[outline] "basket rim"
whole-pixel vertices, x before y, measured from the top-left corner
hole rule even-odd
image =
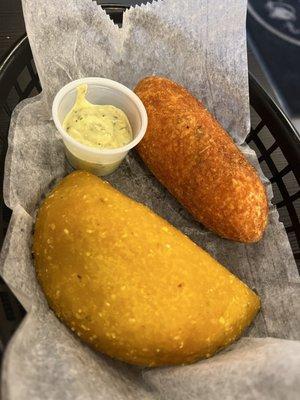
[[[291,166],[296,180],[300,183],[300,169],[297,168],[300,162],[300,134],[295,128],[287,115],[280,105],[276,103],[273,99],[258,82],[251,72],[248,73],[249,83],[249,104],[258,114],[262,122],[270,131],[281,150]],[[24,52],[31,51],[28,36],[25,34],[8,50],[4,56],[0,58],[0,90],[6,91],[5,82],[3,78],[11,73],[10,69],[14,64],[15,59],[21,56]],[[117,4],[112,4],[106,3],[101,6],[106,10],[112,10],[119,13],[129,8],[129,6]],[[300,239],[298,229],[296,233],[298,244]],[[253,126],[245,139],[249,138],[253,129]],[[1,107],[1,98],[0,105]]]
[[[300,146],[300,133],[296,129],[292,123],[290,119],[280,105],[276,103],[261,85],[250,71],[248,72],[249,82],[249,90],[254,92],[262,98],[266,105],[275,112],[280,118],[284,124],[286,129],[288,129],[292,135],[296,140],[296,146],[298,141]],[[25,34],[11,46],[9,50],[0,58],[0,82],[3,75],[5,75],[6,70],[8,69],[11,61],[16,53],[22,49],[26,44],[29,44],[29,40],[27,34]],[[129,8],[124,5],[106,3],[101,5],[104,8],[112,8],[118,11],[125,10]],[[299,150],[299,162],[300,160],[300,148]],[[250,97],[250,105],[251,103],[251,95]]]

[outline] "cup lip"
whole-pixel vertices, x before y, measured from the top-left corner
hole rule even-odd
[[[86,77],[71,81],[60,89],[57,93],[53,101],[52,108],[52,117],[55,125],[64,140],[84,151],[94,154],[112,155],[127,152],[139,143],[145,135],[148,123],[148,116],[144,105],[138,96],[134,92],[124,85],[116,81],[110,79],[98,77]],[[123,93],[133,100],[137,107],[141,117],[141,127],[135,138],[130,142],[124,146],[111,149],[100,149],[88,146],[79,142],[70,136],[63,128],[58,118],[58,108],[61,101],[66,94],[71,90],[84,83],[89,84],[93,84],[97,83],[110,88],[115,89]]]

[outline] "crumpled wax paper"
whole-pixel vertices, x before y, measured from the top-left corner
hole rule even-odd
[[[31,254],[32,232],[36,208],[52,186],[71,170],[65,159],[62,142],[51,119],[51,103],[56,92],[68,81],[86,76],[99,76],[117,80],[131,88],[144,76],[154,74],[164,75],[184,85],[205,104],[240,145],[243,141],[249,129],[249,115],[245,29],[246,1],[225,0],[218,2],[211,0],[166,0],[130,9],[125,13],[123,27],[119,29],[95,2],[88,0],[22,0],[27,31],[43,89],[42,94],[19,104],[13,114],[9,136],[4,192],[6,204],[14,211],[1,255],[1,274],[28,312],[21,325],[6,349],[2,370],[2,390],[3,400],[53,399],[57,400],[140,399],[162,400],[207,399],[296,399],[300,391],[300,349],[299,278],[284,227],[278,220],[278,212],[271,206],[269,224],[263,239],[258,244],[246,245],[221,239],[196,222],[156,180],[134,151],[130,153],[119,169],[107,179],[117,188],[131,197],[145,204],[176,226],[259,293],[262,301],[262,310],[242,339],[212,358],[188,366],[150,369],[130,366],[94,352],[78,340],[50,311],[36,281]],[[260,173],[271,199],[272,194],[271,185],[262,175],[255,154],[245,144],[240,147]]]

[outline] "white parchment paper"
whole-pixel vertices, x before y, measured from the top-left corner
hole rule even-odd
[[[297,399],[300,391],[300,306],[299,302],[300,282],[288,240],[276,210],[271,207],[270,222],[264,237],[258,244],[246,245],[221,239],[198,224],[156,180],[143,164],[135,152],[131,152],[120,168],[108,178],[114,186],[131,197],[147,205],[185,233],[259,293],[262,300],[262,309],[243,339],[212,358],[189,366],[151,369],[132,367],[96,353],[80,342],[60,323],[49,309],[36,281],[31,256],[31,242],[35,212],[41,200],[53,185],[71,170],[64,158],[62,143],[51,119],[51,106],[54,95],[65,84],[71,80],[86,76],[99,76],[117,80],[131,88],[143,77],[153,74],[164,75],[184,85],[207,106],[240,145],[243,141],[249,129],[249,113],[245,27],[246,1],[225,0],[218,2],[211,0],[166,0],[129,9],[125,14],[122,29],[118,28],[98,5],[90,0],[22,0],[27,31],[43,89],[42,94],[19,104],[13,114],[10,130],[4,190],[6,204],[14,211],[1,255],[1,274],[28,312],[26,317],[7,348],[2,369],[2,390],[3,400],[53,399],[57,400],[140,399],[168,400],[185,399]],[[242,150],[253,164],[259,169],[257,158],[247,146],[242,145]],[[262,175],[271,199],[272,194],[270,185]]]

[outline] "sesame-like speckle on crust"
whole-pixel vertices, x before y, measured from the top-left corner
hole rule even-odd
[[[33,244],[34,261],[38,280],[50,306],[61,320],[82,340],[97,350],[128,363],[149,366],[189,363],[212,355],[221,348],[235,340],[251,322],[259,308],[259,299],[256,294],[187,237],[146,207],[130,199],[97,177],[85,172],[74,172],[63,180],[45,200],[38,211]],[[89,200],[83,204],[83,195],[87,196]]]

